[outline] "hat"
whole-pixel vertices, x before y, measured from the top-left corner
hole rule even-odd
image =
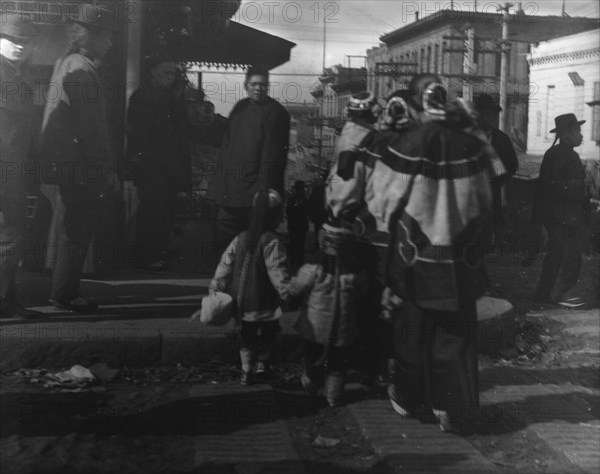
[[[417,110],[421,111],[424,109],[423,105],[426,93],[432,90],[431,85],[434,84],[441,84],[441,79],[437,75],[429,73],[425,73],[421,74],[418,74],[411,79],[408,86],[408,97],[407,97],[409,104],[416,108]]]
[[[96,4],[83,4],[79,6],[78,17],[74,21],[76,23],[88,28],[95,28],[99,29],[112,30],[116,29],[116,17],[114,12],[106,8]]]
[[[488,94],[481,94],[475,98],[473,104],[477,110],[481,110],[490,109],[494,111],[498,112],[502,111],[502,107],[499,105],[497,100],[492,96]]]
[[[578,121],[574,113],[568,113],[555,117],[555,128],[549,131],[552,133],[558,133],[559,131],[563,131],[575,125],[579,126],[586,122],[585,120]]]
[[[18,14],[9,14],[7,15],[2,15],[0,22],[0,37],[2,37],[19,42],[25,42],[37,35],[37,30],[31,21]]]
[[[269,203],[268,207],[270,211],[271,210],[276,209],[282,206],[283,202],[280,194],[276,190],[272,189],[268,189],[267,192]],[[258,196],[261,191],[259,191],[254,195],[253,202],[253,206],[256,204]]]
[[[348,110],[358,111],[367,110],[371,108],[376,102],[375,96],[370,92],[363,91],[358,93],[353,94],[350,99],[348,105]]]

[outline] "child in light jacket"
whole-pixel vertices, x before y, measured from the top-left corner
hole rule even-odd
[[[272,376],[270,361],[270,352],[281,329],[278,320],[282,313],[282,305],[286,305],[292,297],[289,291],[290,280],[289,265],[284,244],[281,237],[276,231],[283,218],[283,202],[281,197],[274,189],[262,189],[254,196],[252,213],[249,228],[235,237],[223,254],[209,287],[209,292],[228,292],[236,301],[241,333],[240,353],[242,372],[240,383],[244,385],[252,384],[255,375],[264,378]]]

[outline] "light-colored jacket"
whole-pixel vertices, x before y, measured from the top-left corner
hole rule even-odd
[[[242,305],[244,321],[266,321],[278,319],[282,313],[281,303],[286,303],[292,298],[289,290],[290,282],[289,266],[284,245],[280,237],[272,232],[265,232],[261,237],[253,258],[250,261]],[[209,287],[209,292],[219,291],[228,293],[237,300],[240,280],[245,251],[247,232],[241,232],[229,245],[222,256]]]

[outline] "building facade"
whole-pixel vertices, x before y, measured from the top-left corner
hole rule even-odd
[[[331,160],[338,134],[346,120],[346,107],[352,94],[367,89],[367,69],[345,67],[341,65],[337,65],[325,69],[319,78],[319,86],[311,92],[318,106],[319,113],[314,125],[314,137],[321,147],[321,154],[327,162]]]
[[[418,73],[434,73],[440,75],[451,99],[457,97],[472,99],[484,93],[499,99],[502,50],[507,51],[506,101],[504,129],[523,152],[527,142],[526,135],[528,127],[528,104],[530,92],[529,69],[527,59],[531,43],[571,33],[597,28],[599,20],[583,18],[543,17],[528,17],[521,10],[507,18],[508,32],[507,40],[502,42],[502,18],[500,14],[466,11],[442,10],[380,37],[382,45],[367,51],[368,89],[380,97],[385,97],[395,90],[405,88],[412,76]]]
[[[600,126],[600,106],[597,102],[600,98],[600,28],[543,42],[534,46],[527,58],[530,66],[530,79],[532,87],[529,102],[528,153],[542,155],[552,144],[556,135],[549,132],[554,126],[554,117],[566,113],[575,113],[580,120],[587,120],[582,126],[583,143],[577,150],[582,159],[599,158]],[[595,101],[597,105],[586,105]]]

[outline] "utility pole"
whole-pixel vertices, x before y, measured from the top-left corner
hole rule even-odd
[[[325,86],[323,86],[323,93],[321,102],[321,106],[319,109],[319,137],[318,160],[318,164],[317,168],[320,170],[323,160],[323,138],[324,118],[325,100],[326,102],[325,91]],[[323,15],[323,40],[322,73],[325,74],[326,62],[326,15]]]
[[[476,73],[476,67],[474,63],[474,49],[475,45],[474,32],[474,28],[471,27],[466,30],[466,38],[464,42],[465,50],[463,58],[463,73],[465,77],[463,80],[463,98],[466,100],[471,102],[473,99],[473,86],[472,81],[473,77]]]
[[[501,109],[499,117],[499,126],[500,130],[505,131],[506,127],[507,87],[507,82],[508,64],[510,49],[510,45],[508,41],[508,22],[510,17],[509,10],[513,5],[513,4],[506,2],[504,6],[497,8],[502,11],[502,39],[500,44],[501,52],[500,90],[499,94],[500,94],[499,100]]]

